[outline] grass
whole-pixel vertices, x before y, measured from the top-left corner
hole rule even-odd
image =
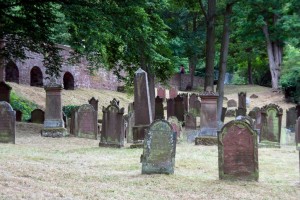
[[[133,149],[125,148],[121,149],[105,148],[98,147],[99,141],[72,137],[64,138],[44,138],[39,135],[40,124],[27,130],[23,122],[17,125],[16,144],[0,144],[0,199],[154,199],[276,199],[299,199],[300,195],[299,172],[299,153],[294,146],[289,146],[278,149],[259,149],[259,165],[260,177],[258,182],[229,181],[222,181],[218,179],[218,158],[216,146],[197,146],[181,141],[177,146],[175,168],[175,175],[141,175],[141,168],[140,157],[143,149]]]

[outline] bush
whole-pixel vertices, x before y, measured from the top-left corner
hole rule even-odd
[[[74,109],[77,109],[81,106],[73,105],[66,105],[68,106],[63,106],[63,111],[65,115],[69,118],[71,118],[71,114]]]
[[[13,91],[12,91],[10,95],[10,103],[13,109],[16,110],[20,110],[22,113],[22,121],[26,121],[30,119],[31,117],[31,112],[35,109],[39,107],[34,103],[23,98],[19,96]]]
[[[236,85],[243,85],[247,84],[247,81],[245,77],[238,76],[240,75],[238,73],[234,73],[231,83],[231,84]]]

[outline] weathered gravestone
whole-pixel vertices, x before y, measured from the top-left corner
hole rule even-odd
[[[169,90],[169,98],[171,99],[175,98],[178,94],[178,92],[177,88],[173,87],[172,86]]]
[[[5,101],[9,103],[10,103],[10,93],[12,88],[4,82],[2,82],[4,81],[0,82],[0,101]]]
[[[237,103],[234,99],[230,99],[227,103],[227,107],[237,107]]]
[[[120,108],[115,99],[113,99],[108,107],[103,107],[102,112],[103,110],[102,129],[101,137],[100,141],[99,146],[104,146],[119,147],[119,148],[124,146],[124,140],[125,136],[124,127],[124,121],[123,116],[124,112],[124,108]]]
[[[177,116],[171,116],[168,120],[169,123],[171,124],[173,132],[176,133],[178,139],[179,137],[180,139],[182,127],[182,123],[175,117]]]
[[[192,130],[196,130],[197,128],[196,117],[195,115],[191,113],[187,113],[186,115],[185,113],[185,127],[186,131],[188,129]]]
[[[22,120],[22,115],[23,113],[19,110],[15,110],[16,114],[16,121],[21,122]]]
[[[44,88],[46,92],[46,103],[45,118],[43,124],[44,124],[41,135],[45,137],[62,137],[68,135],[68,133],[66,129],[65,128],[62,113],[62,107],[61,94],[62,88],[63,88],[61,84],[56,83],[56,79],[52,77],[50,80],[49,84]]]
[[[88,101],[90,105],[92,105],[97,114],[97,118],[98,116],[98,104],[99,100],[97,100],[93,97]]]
[[[238,180],[258,180],[259,176],[258,165],[258,156],[257,133],[250,126],[249,124],[243,121],[238,120],[236,121],[232,121],[224,125],[218,135],[219,173],[219,179]]]
[[[246,109],[246,92],[239,92],[238,95],[238,108],[242,108]]]
[[[262,120],[261,118],[262,125],[260,135],[260,146],[265,147],[280,147],[281,129],[282,115],[283,113],[282,108],[275,104],[268,104],[270,105],[265,105],[261,110]]]
[[[0,143],[11,143],[15,144],[15,119],[16,121],[15,111],[14,111],[9,103],[5,101],[0,101]]]
[[[236,110],[236,117],[239,116],[246,116],[247,111],[246,108],[239,108],[237,109]]]
[[[199,96],[197,94],[193,93],[194,94],[190,94],[189,101],[189,111],[196,110],[196,107],[195,102],[198,100],[199,101],[198,97],[199,99]]]
[[[187,93],[183,93],[179,95],[183,98],[184,109],[184,112],[188,112],[188,94]]]
[[[75,127],[77,115],[77,112],[80,106],[76,107],[74,107],[71,111],[71,116],[69,125],[70,127],[70,133],[71,135],[75,135]]]
[[[155,119],[164,119],[164,112],[163,103],[163,99],[158,96],[155,98]]]
[[[98,123],[97,122],[97,115],[92,105],[88,104],[83,104],[85,105],[80,106],[76,113],[75,114],[75,127],[74,132],[76,137],[86,138],[93,139],[97,139],[98,127],[97,128]]]
[[[174,99],[167,99],[167,118],[172,117],[170,116],[175,116],[175,103]]]
[[[141,155],[142,169],[142,174],[173,174],[174,172],[175,159],[176,147],[176,135],[173,131],[171,125],[165,120],[155,120],[150,126],[145,137],[144,144],[143,154]]]
[[[135,123],[134,120],[135,122],[134,109],[134,103],[129,103],[128,106],[128,121],[126,129],[126,135],[127,143],[132,143],[133,141],[133,130],[132,130]]]
[[[178,120],[180,121],[184,121],[184,103],[183,99],[180,95],[176,95],[178,96],[174,99],[175,104],[174,111],[176,113],[174,113]]]
[[[293,108],[288,108],[290,109],[286,110],[286,128],[293,132],[295,131],[295,127],[297,116],[297,112],[296,107],[291,107]]]
[[[258,98],[259,97],[255,94],[253,94],[249,97],[252,99]]]
[[[254,125],[254,129],[256,129],[260,130],[261,128],[261,109],[259,107],[255,107],[249,112],[248,116],[249,116],[253,119],[255,120]]]
[[[166,97],[166,90],[164,88],[160,87],[158,87],[157,90],[157,96],[158,96],[163,99],[167,98]]]
[[[31,120],[29,120],[33,123],[36,123],[43,124],[45,119],[45,112],[43,110],[39,109],[36,109],[32,111],[31,114]]]
[[[132,148],[138,147],[142,146],[142,142],[144,139],[145,135],[145,131],[149,126],[151,123],[153,118],[152,115],[152,109],[150,100],[150,96],[148,84],[148,77],[146,72],[140,68],[135,72],[134,85],[134,109],[135,121],[135,125],[133,128],[133,141],[134,145],[131,145]]]

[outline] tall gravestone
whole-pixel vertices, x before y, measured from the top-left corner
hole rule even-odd
[[[188,94],[186,93],[181,94],[179,95],[183,98],[184,108],[184,112],[188,112]]]
[[[10,103],[10,93],[12,88],[4,82],[2,82],[4,81],[0,82],[0,101],[5,101],[9,103]]]
[[[164,119],[164,112],[163,103],[163,99],[158,96],[155,98],[155,118],[153,119]]]
[[[189,100],[189,111],[194,110],[192,109],[196,109],[196,107],[195,102],[200,99],[197,98],[200,97],[196,94],[194,93],[190,95]]]
[[[15,123],[16,119],[15,112],[9,103],[5,101],[0,101],[0,143],[11,143],[15,144],[15,128],[16,130]]]
[[[98,128],[97,125],[98,125],[97,120],[97,115],[92,105],[88,104],[81,105],[75,114],[75,123],[74,132],[76,137],[86,138],[91,139],[97,139]]]
[[[170,116],[175,116],[175,108],[174,110],[175,106],[175,102],[174,99],[167,99],[167,118],[172,117]]]
[[[135,123],[134,120],[135,122],[134,109],[134,104],[133,102],[128,104],[128,123],[126,129],[126,135],[127,143],[132,143],[133,141],[133,127]]]
[[[256,131],[253,130],[249,124],[243,121],[238,120],[236,121],[232,121],[223,126],[221,130],[218,135],[218,149],[219,177],[220,179],[237,180],[258,180],[259,176],[258,165],[258,154],[257,135]]]
[[[134,109],[135,121],[135,125],[133,128],[133,142],[136,144],[131,146],[132,148],[141,146],[145,136],[145,131],[149,126],[151,123],[153,118],[152,115],[152,109],[150,100],[150,96],[148,84],[148,80],[147,73],[143,70],[140,68],[135,72],[134,85]]]
[[[175,115],[179,121],[184,121],[184,103],[183,99],[180,95],[176,95],[178,96],[174,99],[175,104],[174,111],[175,111]]]
[[[266,105],[261,109],[262,121],[261,119],[262,125],[260,135],[260,146],[265,147],[280,147],[281,130],[282,116],[283,113],[282,108],[275,104],[268,104],[270,105]]]
[[[173,87],[172,86],[169,90],[169,98],[171,99],[175,98],[178,94],[178,92],[177,88]]]
[[[32,123],[36,123],[43,124],[45,119],[45,112],[43,110],[39,109],[36,109],[32,111],[31,114],[31,121]]]
[[[120,108],[115,99],[113,99],[108,107],[103,107],[102,112],[103,110],[102,129],[101,137],[100,141],[99,146],[104,146],[119,147],[124,147],[124,140],[125,136],[124,127],[124,121],[123,116],[124,112],[124,108]]]
[[[164,88],[160,87],[158,87],[157,90],[157,96],[158,96],[163,99],[166,99],[166,90]]]
[[[150,126],[145,137],[144,144],[143,154],[141,155],[142,169],[142,174],[173,174],[174,172],[175,159],[176,147],[176,134],[172,130],[171,125],[165,120],[155,120]]]
[[[242,108],[246,109],[246,92],[239,92],[238,95],[238,108]]]
[[[55,78],[51,78],[49,84],[44,88],[46,92],[46,103],[45,118],[43,123],[44,125],[42,131],[42,136],[47,137],[62,137],[68,135],[68,133],[66,129],[65,128],[62,113],[62,104],[61,97],[62,85],[61,85],[57,83],[56,82]]]
[[[291,107],[293,108],[288,108],[290,109],[286,110],[286,128],[292,131],[293,132],[295,131],[295,127],[297,116],[297,112],[296,107]]]
[[[98,104],[99,100],[97,100],[93,97],[88,101],[89,103],[89,104],[93,106],[97,114],[97,118],[98,116]]]

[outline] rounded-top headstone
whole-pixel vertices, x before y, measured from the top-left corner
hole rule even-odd
[[[13,109],[10,104],[5,101],[0,101],[0,107],[1,109],[0,110],[1,112],[6,111],[13,111]]]

